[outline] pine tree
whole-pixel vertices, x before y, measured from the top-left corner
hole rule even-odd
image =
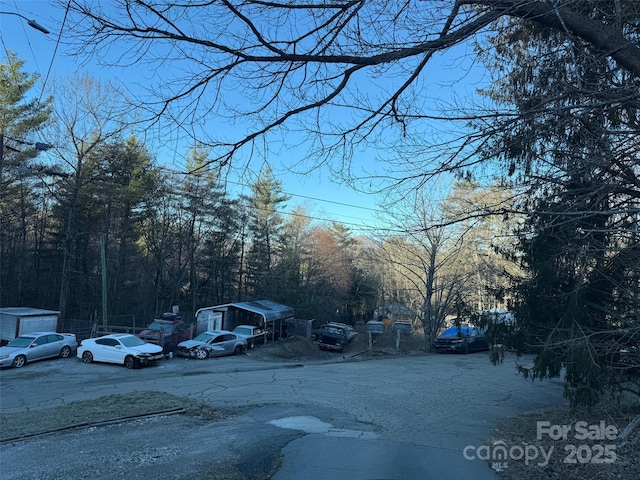
[[[25,62],[18,59],[15,53],[6,51],[7,61],[0,64],[0,147],[2,151],[0,163],[0,293],[0,304],[12,304],[19,305],[39,300],[31,305],[47,307],[46,298],[33,298],[27,278],[38,278],[38,251],[34,252],[33,246],[37,240],[37,245],[42,245],[41,234],[47,227],[45,218],[38,215],[39,205],[43,204],[42,196],[47,192],[41,192],[20,172],[29,167],[29,161],[39,153],[33,146],[38,140],[34,134],[45,125],[51,114],[51,97],[41,101],[36,97],[29,98],[30,93],[37,81],[38,77],[27,73],[23,70]]]
[[[280,210],[290,198],[282,190],[281,182],[275,179],[271,169],[267,168],[251,186],[251,195],[242,197],[248,206],[248,230],[250,237],[250,245],[247,256],[247,295],[253,299],[272,296],[277,290],[278,285],[269,282],[271,271],[278,260],[279,240],[283,223],[283,219]]]

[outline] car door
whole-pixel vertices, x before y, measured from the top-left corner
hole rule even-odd
[[[485,339],[482,331],[476,328],[472,328],[470,331],[470,350],[475,350],[473,351],[482,350],[484,347]]]
[[[235,342],[236,336],[232,334],[223,334],[218,337],[218,342],[215,344],[224,349],[225,353],[229,354],[233,353]]]
[[[215,346],[218,348],[222,348],[224,351],[224,346],[223,342],[224,338],[224,334],[217,334],[216,336],[211,339],[208,343],[213,346]],[[213,350],[209,352],[211,356],[213,356],[222,355],[221,351]]]
[[[254,328],[252,333],[255,345],[256,344],[261,344],[265,343],[265,330],[258,327],[255,328]]]
[[[28,360],[36,360],[46,358],[48,350],[48,344],[47,335],[41,335],[35,339],[29,348],[28,353]]]
[[[58,357],[63,346],[63,342],[64,338],[62,335],[56,334],[49,334],[47,337],[47,348],[46,357]]]
[[[113,338],[99,338],[95,340],[97,347],[93,357],[97,361],[113,363],[123,363],[124,359],[124,355],[122,352],[122,346],[119,341]]]

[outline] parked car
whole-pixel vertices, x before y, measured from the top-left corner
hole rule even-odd
[[[246,339],[232,332],[221,330],[213,330],[201,333],[193,339],[184,341],[178,344],[176,354],[192,358],[205,359],[209,357],[239,354],[243,352],[247,347],[247,343]]]
[[[345,332],[347,339],[347,343],[351,343],[351,342],[358,334],[358,332],[351,326],[343,323],[335,322],[330,322],[325,325],[330,326],[332,326],[341,329]]]
[[[13,366],[11,367],[19,368],[30,362],[43,359],[59,357],[68,358],[78,346],[75,334],[67,334],[52,332],[35,332],[33,333],[23,334],[9,342],[6,346],[0,347],[0,367]]]
[[[145,329],[138,334],[139,338],[148,343],[156,344],[162,346],[164,353],[169,353],[175,350],[176,346],[181,342],[192,338],[196,332],[196,324],[186,324],[179,315],[172,313],[164,313],[161,318],[156,319]]]
[[[259,344],[263,344],[271,337],[271,333],[262,328],[257,326],[247,325],[240,325],[234,328],[233,333],[243,338],[247,341],[248,348],[250,349]]]
[[[489,348],[485,330],[474,326],[463,325],[459,326],[453,326],[448,328],[436,337],[433,343],[433,347],[436,352],[444,353],[448,352],[457,353],[467,353],[477,351],[488,350]]]
[[[140,367],[164,358],[163,350],[161,346],[147,343],[143,341],[135,335],[120,333],[106,335],[98,338],[91,338],[82,341],[77,351],[77,357],[82,359],[83,363],[102,362],[120,364],[124,365],[130,369]]]
[[[320,350],[324,350],[343,351],[345,346],[349,343],[348,336],[346,330],[337,326],[329,324],[327,324],[322,327],[318,336],[318,345]]]

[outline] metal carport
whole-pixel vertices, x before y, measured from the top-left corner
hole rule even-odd
[[[284,321],[294,317],[294,308],[268,300],[256,300],[254,301],[229,303],[221,305],[201,308],[196,313],[196,320],[199,321],[206,318],[215,319],[216,322],[213,328],[219,328],[227,330],[232,330],[239,325],[252,325],[262,327],[266,329],[271,328],[274,334],[274,339],[277,336],[282,337]]]

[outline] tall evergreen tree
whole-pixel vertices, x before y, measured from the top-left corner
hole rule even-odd
[[[36,98],[29,98],[30,92],[39,77],[27,73],[23,70],[25,62],[18,59],[15,53],[6,51],[7,61],[0,63],[0,147],[2,151],[0,162],[0,293],[0,305],[22,305],[27,303],[31,305],[52,308],[51,297],[38,299],[34,292],[27,291],[33,284],[29,279],[39,278],[39,257],[44,253],[38,249],[43,246],[42,232],[47,230],[46,217],[39,215],[40,205],[46,205],[42,191],[21,172],[38,152],[32,145],[36,140],[34,134],[50,119],[52,98],[41,101]]]
[[[516,116],[493,127],[499,132],[488,154],[501,156],[512,180],[528,192],[520,207],[530,215],[520,231],[523,262],[531,275],[520,286],[519,333],[516,339],[525,342],[536,354],[534,366],[522,372],[535,378],[556,377],[565,372],[565,395],[575,404],[594,404],[608,390],[628,387],[630,378],[615,367],[615,358],[622,348],[617,339],[626,328],[636,332],[640,326],[636,293],[639,287],[640,241],[637,232],[640,191],[640,95],[640,79],[620,68],[586,42],[567,43],[564,33],[518,24],[493,40],[499,55],[495,71],[507,72],[489,92],[494,100],[514,105]],[[633,39],[639,39],[637,2],[597,2],[586,0],[575,3],[575,7],[604,25],[624,30]]]
[[[229,199],[224,188],[221,169],[204,168],[208,161],[209,151],[195,147],[187,161],[187,175],[181,189],[184,200],[183,210],[186,214],[182,230],[186,237],[186,258],[188,262],[188,282],[183,290],[189,294],[189,307],[193,313],[201,305],[219,304],[237,299],[238,291],[240,236],[239,216],[236,210],[237,202]]]
[[[67,279],[68,295],[65,295],[65,311],[70,318],[88,318],[93,315],[102,295],[101,275],[106,273],[107,283],[108,316],[123,314],[145,317],[153,298],[147,296],[146,280],[140,267],[142,260],[139,242],[142,232],[141,227],[148,213],[143,207],[157,190],[158,172],[152,164],[153,159],[134,136],[126,140],[101,143],[83,155],[80,169],[63,183],[58,194],[61,201],[56,211],[60,224],[65,226],[60,233],[63,238],[67,238],[69,216],[73,214],[73,236],[68,248]],[[104,240],[107,261],[104,273],[101,264],[101,244]]]
[[[93,197],[97,199],[101,207],[101,221],[100,234],[105,236],[108,258],[109,312],[114,315],[132,314],[141,319],[150,308],[150,298],[146,297],[146,279],[138,266],[141,256],[140,245],[141,227],[148,214],[144,207],[157,190],[159,180],[158,171],[154,164],[154,159],[145,147],[136,137],[131,136],[123,141],[113,142],[98,149],[93,155],[98,157],[100,166],[99,181],[92,190]]]
[[[308,275],[308,264],[310,243],[309,239],[310,227],[310,218],[302,208],[296,208],[292,213],[289,219],[283,223],[280,233],[279,246],[279,262],[273,269],[271,277],[277,283],[278,288],[273,299],[294,307],[296,311],[304,317],[309,315],[309,292],[304,288],[306,279]]]
[[[272,170],[268,168],[263,171],[255,182],[250,185],[251,195],[243,197],[248,206],[250,246],[247,256],[247,292],[250,297],[255,298],[271,296],[277,291],[278,285],[270,283],[270,274],[278,259],[279,241],[283,224],[283,218],[280,212],[290,197],[282,192],[282,183],[274,178]]]

